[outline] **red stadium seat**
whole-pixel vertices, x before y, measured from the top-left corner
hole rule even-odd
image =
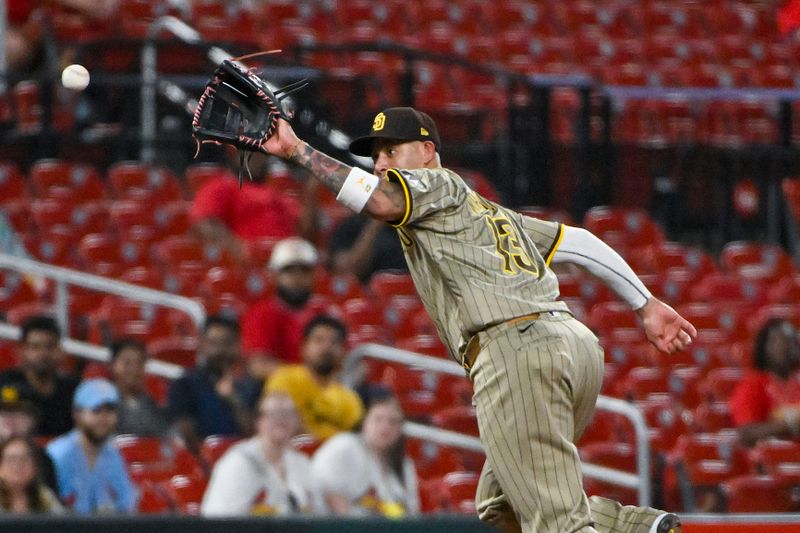
[[[165,459],[164,448],[164,442],[158,437],[148,437],[128,434],[114,436],[113,442],[127,463],[142,462],[149,463],[161,461]]]
[[[317,449],[321,446],[322,442],[311,434],[300,434],[292,438],[292,444],[297,450],[311,457]]]
[[[233,295],[245,302],[250,303],[265,298],[268,293],[269,284],[264,276],[258,271],[240,272],[231,268],[221,267],[213,267],[208,272],[203,283],[199,288],[199,292],[211,299],[221,298],[225,295]]]
[[[443,491],[448,501],[450,510],[457,513],[475,515],[475,495],[479,478],[479,474],[472,472],[451,472],[444,475],[441,481]]]
[[[726,480],[721,486],[726,498],[726,510],[730,513],[785,513],[796,512],[800,509],[795,493],[795,487],[791,480],[783,480],[779,477],[758,475],[746,475]]]
[[[631,328],[639,327],[640,321],[635,313],[631,310],[630,306],[622,302],[614,301],[610,302],[603,302],[593,305],[588,314],[586,325],[595,331],[602,331],[607,329],[620,327]]]
[[[580,450],[582,461],[589,463],[634,473],[636,472],[637,464],[635,448],[631,444],[615,442],[594,442],[583,446]],[[588,495],[599,495],[611,498],[624,504],[635,504],[637,500],[637,490],[623,487],[596,479],[584,477],[584,488]]]
[[[453,448],[446,447],[429,441],[420,440],[415,438],[409,438],[406,443],[408,456],[413,459],[419,478],[425,480],[439,478],[451,472],[464,470],[464,466],[461,462],[459,455]]]
[[[382,302],[388,302],[394,296],[401,295],[416,296],[417,292],[413,280],[409,274],[402,274],[387,272],[377,272],[371,278],[369,282],[370,291]]]
[[[758,470],[762,473],[789,480],[796,484],[800,483],[800,443],[788,440],[771,439],[759,441],[751,452],[751,459]]]
[[[659,367],[634,367],[627,373],[623,379],[618,382],[618,390],[622,393],[624,397],[630,400],[644,400],[648,395],[656,393],[667,393],[669,389],[667,381],[668,374],[665,370]]]
[[[168,498],[156,484],[148,481],[144,481],[138,485],[139,492],[138,505],[137,509],[139,513],[146,514],[161,514],[170,512],[172,509]]]
[[[156,339],[147,344],[148,353],[154,359],[179,365],[188,368],[194,367],[196,360],[196,354],[197,344],[195,339],[190,337],[170,337],[168,338]]]
[[[147,250],[133,242],[121,242],[114,236],[104,233],[93,233],[86,235],[81,239],[77,249],[79,258],[84,269],[99,275],[113,277],[118,277],[127,269],[137,266],[141,266],[148,263]]]
[[[187,185],[192,197],[201,188],[204,183],[210,179],[217,178],[221,176],[231,180],[236,179],[231,170],[224,166],[212,163],[195,163],[186,168],[185,175]]]
[[[762,280],[744,278],[734,273],[719,272],[708,274],[689,290],[689,298],[698,302],[729,302],[741,304],[751,304],[756,305],[764,302],[766,298],[767,283]]]
[[[692,415],[692,427],[695,432],[706,433],[712,433],[733,428],[734,426],[730,412],[730,408],[726,402],[714,402],[703,401],[695,409]]]
[[[602,238],[612,232],[618,232],[623,235],[628,247],[634,247],[639,245],[659,243],[664,240],[663,232],[644,210],[629,208],[599,207],[592,207],[586,214],[584,218],[584,226],[596,235]]]
[[[219,435],[208,435],[203,441],[201,446],[200,455],[205,462],[208,468],[213,468],[217,461],[226,453],[228,449],[239,441],[240,437],[235,437]]]
[[[720,255],[721,266],[729,271],[741,273],[744,267],[758,267],[763,277],[774,279],[797,272],[788,253],[780,246],[754,242],[740,241],[726,243]]]
[[[455,406],[446,408],[433,413],[432,417],[432,421],[435,426],[445,429],[474,436],[478,436],[479,434],[476,416],[474,407],[470,406]]]
[[[680,403],[675,402],[670,394],[652,394],[644,400],[635,402],[636,406],[642,411],[649,429],[649,438],[652,449],[657,452],[668,453],[679,436],[689,431],[689,412],[684,410]]]
[[[52,197],[70,199],[74,202],[83,202],[103,199],[105,195],[105,188],[98,172],[95,168],[89,165],[54,159],[43,159],[33,163],[29,171],[31,185],[36,196],[40,198]]]
[[[694,409],[704,400],[698,390],[698,385],[704,376],[703,369],[698,366],[679,366],[672,368],[667,379],[670,394],[679,405],[690,409]]]
[[[175,504],[175,507],[179,514],[186,515],[199,515],[200,506],[208,481],[206,478],[197,476],[177,475],[164,484],[167,493]]]
[[[9,162],[0,162],[0,204],[4,204],[12,200],[26,200],[29,195],[27,182],[22,174],[16,164]]]
[[[781,183],[783,193],[789,208],[796,221],[800,221],[800,177],[789,177],[783,179]]]
[[[124,161],[114,164],[108,171],[108,179],[114,195],[115,199],[128,199],[163,202],[175,201],[183,199],[182,188],[176,177],[168,170],[164,168],[152,167],[136,162]]]
[[[744,369],[737,367],[718,367],[710,370],[704,379],[699,383],[698,387],[700,392],[708,401],[717,402],[726,402],[732,394],[735,388],[744,376]]]

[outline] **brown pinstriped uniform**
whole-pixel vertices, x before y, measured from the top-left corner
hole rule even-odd
[[[561,240],[562,225],[524,216],[485,199],[470,189],[458,175],[446,169],[389,170],[386,178],[401,185],[406,197],[406,210],[397,227],[417,290],[452,356],[461,363],[468,346],[479,346],[478,356],[469,372],[474,386],[473,401],[487,458],[475,500],[481,518],[489,521],[512,508],[525,532],[566,531],[646,531],[659,512],[649,508],[621,507],[613,501],[584,495],[576,442],[588,424],[603,380],[603,355],[595,336],[569,314],[566,305],[558,300],[558,280],[548,265]],[[538,312],[539,319],[517,319]]]

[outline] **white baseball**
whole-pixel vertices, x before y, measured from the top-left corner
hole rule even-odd
[[[83,66],[79,64],[73,64],[66,67],[62,72],[61,79],[63,86],[69,89],[77,91],[81,91],[87,87],[90,81],[90,75],[87,69]]]

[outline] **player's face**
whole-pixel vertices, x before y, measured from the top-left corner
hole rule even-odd
[[[364,421],[362,430],[365,441],[369,447],[379,453],[385,452],[398,441],[402,433],[403,421],[403,415],[397,403],[393,400],[372,405],[366,415]]]
[[[374,143],[372,156],[375,174],[383,178],[387,170],[391,168],[408,169],[424,168],[430,160],[433,143],[418,141],[398,141],[387,139],[377,139]],[[435,147],[432,152],[435,154]]]

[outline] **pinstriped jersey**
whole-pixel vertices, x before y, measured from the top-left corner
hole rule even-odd
[[[562,225],[527,217],[487,200],[470,189],[460,176],[445,168],[403,170],[389,169],[387,179],[400,185],[406,198],[406,211],[396,225],[410,271],[423,304],[436,325],[441,337],[455,359],[472,334],[491,326],[530,313],[567,309],[565,302],[556,302],[558,287],[556,276],[548,266],[562,235]]]

